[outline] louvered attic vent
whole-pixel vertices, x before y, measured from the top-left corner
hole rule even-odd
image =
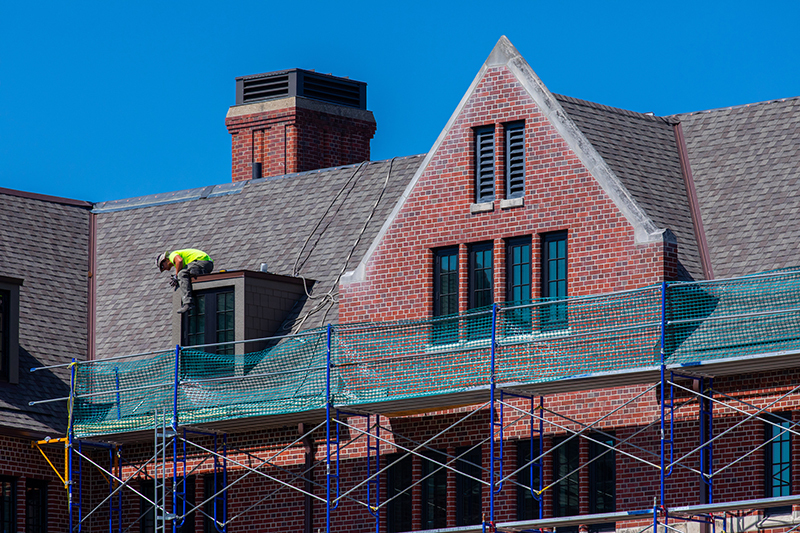
[[[288,70],[236,78],[236,105],[274,99],[298,96],[359,109],[366,109],[366,83],[325,74],[321,74],[300,69]]]

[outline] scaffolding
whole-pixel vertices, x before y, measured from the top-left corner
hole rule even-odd
[[[797,424],[770,411],[800,390],[794,386],[766,405],[756,405],[714,388],[714,378],[800,366],[800,271],[789,269],[733,279],[696,282],[669,282],[630,291],[552,301],[502,303],[456,315],[424,320],[333,325],[289,336],[261,339],[267,346],[258,352],[226,355],[214,354],[216,344],[72,363],[70,396],[43,401],[67,401],[69,414],[64,482],[69,494],[70,531],[80,531],[91,515],[107,516],[109,531],[124,531],[121,492],[130,490],[151,506],[155,531],[178,531],[186,518],[200,512],[220,533],[281,491],[290,490],[325,507],[326,532],[335,528],[335,515],[341,503],[362,508],[374,518],[376,533],[380,531],[382,512],[424,480],[420,480],[389,496],[382,494],[382,477],[404,458],[416,456],[436,466],[427,476],[448,470],[483,486],[489,502],[476,526],[458,531],[518,531],[629,521],[645,529],[672,528],[669,520],[696,521],[725,530],[729,511],[800,504],[800,495],[715,503],[715,483],[772,441],[760,442],[733,459],[714,456],[714,445],[755,419],[777,428],[773,439],[799,434]],[[603,454],[613,452],[644,469],[658,489],[652,506],[589,515],[543,518],[543,495],[590,465],[584,464],[545,485],[544,461],[573,439],[586,439]],[[548,408],[545,396],[609,388],[623,387],[631,393],[590,422]],[[261,454],[229,448],[227,435],[298,423],[304,428],[282,446]],[[538,503],[538,518],[497,522],[496,500],[505,487],[523,486]],[[483,438],[456,454],[432,454],[434,440],[479,418],[488,418]],[[392,419],[449,411],[453,421],[427,439],[417,440],[394,430]],[[669,508],[668,485],[671,475],[699,476],[707,503]],[[261,498],[232,516],[226,504],[226,492],[252,478],[274,487]],[[86,463],[101,471],[108,483],[108,496],[89,510],[82,507],[82,464]],[[208,461],[213,463],[213,486],[202,503],[194,504],[187,495],[187,479]],[[657,398],[656,417],[636,419],[639,429],[625,437],[602,430],[603,424],[630,411],[651,414],[653,398]],[[531,444],[528,462],[510,468],[504,448],[507,433],[524,431]],[[146,434],[153,434],[153,452],[144,463],[123,468],[122,447],[146,441]],[[340,462],[355,447],[366,466],[360,480],[344,479]],[[679,443],[681,428],[696,413],[701,441],[687,450]],[[281,460],[304,445],[307,457],[300,472],[287,468]],[[489,464],[463,468],[471,451],[489,446]],[[153,494],[143,494],[131,481],[144,474],[153,477]],[[567,438],[545,451],[543,436],[550,431],[565,434]],[[742,418],[722,431],[713,422],[721,414]],[[104,465],[83,448],[108,450],[108,465]],[[187,456],[194,453],[206,458],[187,469]],[[313,481],[313,470],[324,467],[324,483]],[[388,449],[396,452],[389,464],[380,462]],[[315,439],[321,440],[324,451],[314,455]]]

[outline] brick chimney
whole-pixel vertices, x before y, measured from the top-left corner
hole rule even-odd
[[[287,70],[236,78],[236,105],[230,108],[226,117],[226,125],[232,136],[232,178],[234,182],[262,176],[271,176],[358,163],[370,159],[370,142],[376,130],[374,116],[366,108],[366,83],[299,69]]]

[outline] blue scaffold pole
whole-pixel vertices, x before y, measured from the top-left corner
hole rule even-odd
[[[496,391],[495,360],[496,329],[497,321],[497,305],[495,302],[492,307],[492,314],[490,364],[490,464],[490,499],[489,520],[490,524],[494,524],[495,488],[495,437],[494,433],[495,427],[495,395]],[[486,523],[484,520],[483,527],[484,533],[486,529]]]
[[[666,465],[665,448],[666,439],[665,432],[665,414],[666,408],[665,387],[666,369],[665,365],[666,359],[666,328],[667,324],[666,311],[667,283],[662,280],[661,289],[661,321],[660,344],[660,389],[661,393],[660,402],[660,429],[661,433],[660,448],[660,504],[662,509],[666,509],[665,492],[665,469]],[[657,508],[654,504],[654,533],[657,531]],[[667,519],[665,515],[665,524]]]
[[[329,323],[327,327],[326,352],[326,453],[326,533],[331,533],[331,451],[330,447],[331,437],[331,337],[332,327]]]

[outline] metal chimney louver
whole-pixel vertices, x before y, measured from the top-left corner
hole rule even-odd
[[[297,96],[360,109],[366,109],[366,83],[338,77],[327,74],[321,74],[300,69],[288,70],[254,75],[236,78],[236,105],[245,104],[261,101]]]

